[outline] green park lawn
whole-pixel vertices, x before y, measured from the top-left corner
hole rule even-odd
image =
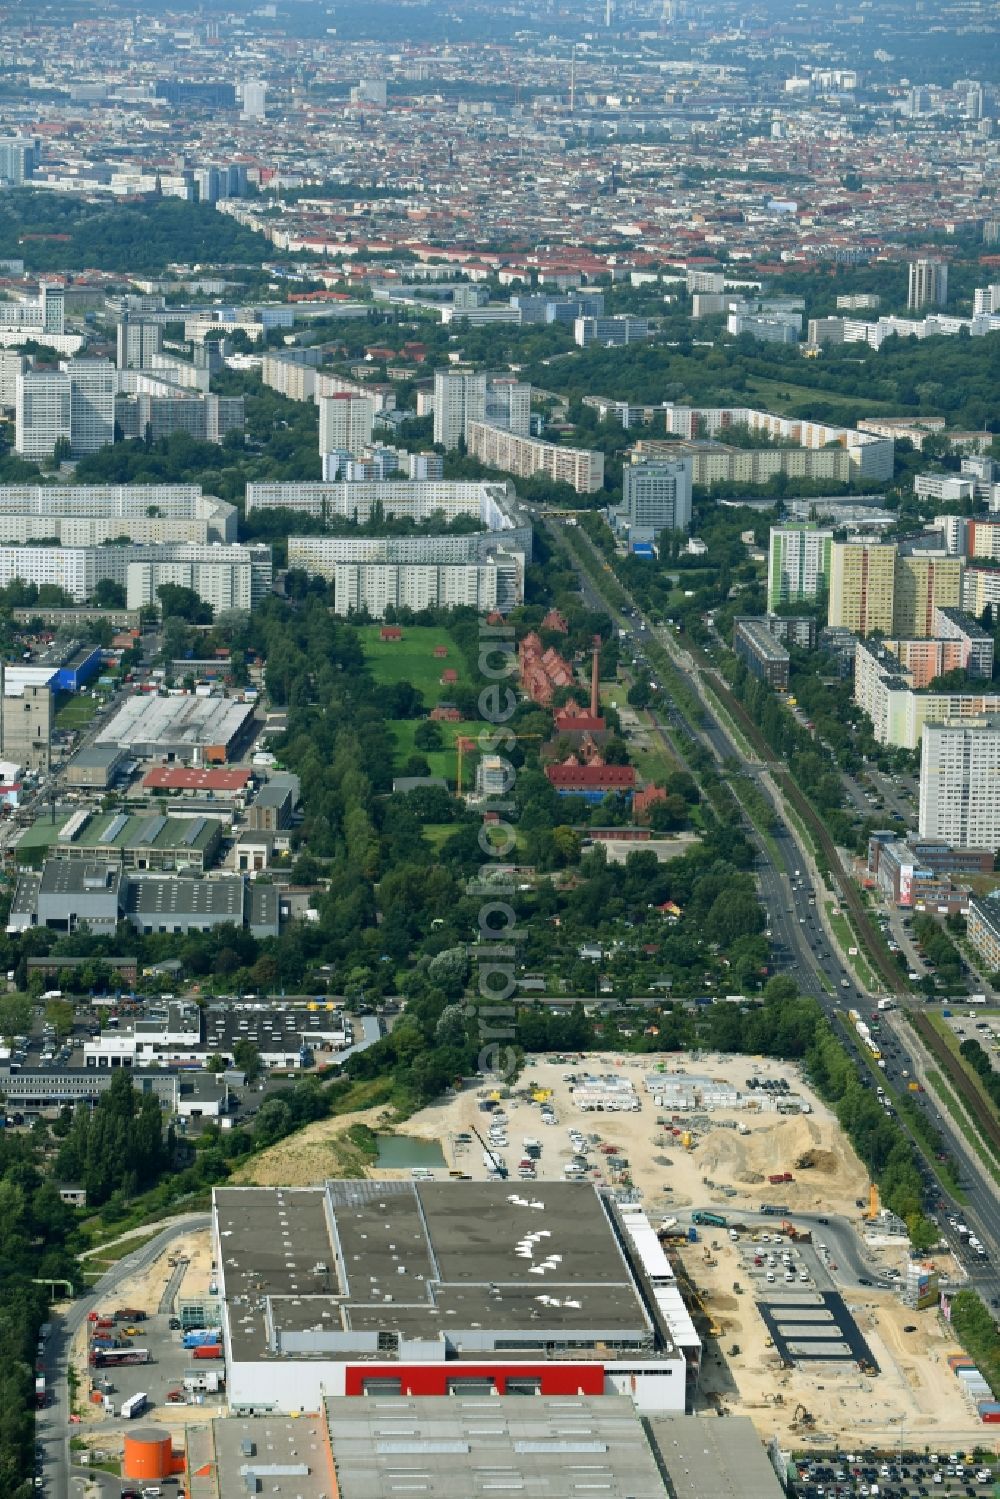
[[[484,725],[480,722],[441,723],[443,749],[435,751],[420,750],[414,746],[414,735],[420,720],[391,720],[388,725],[393,737],[396,751],[395,762],[397,769],[401,769],[410,755],[421,754],[430,766],[431,774],[446,778],[450,787],[454,786],[457,770],[457,753],[454,747],[456,738],[460,734],[475,740]],[[478,752],[466,755],[463,770],[463,780],[466,790],[470,785]]]
[[[403,626],[403,639],[398,641],[382,641],[379,636],[380,626],[376,624],[359,628],[359,634],[365,655],[377,680],[387,686],[404,680],[421,692],[428,709],[449,698],[450,689],[439,682],[443,671],[450,668],[457,672],[459,684],[469,685],[469,677],[464,659],[445,629],[425,626]],[[434,648],[444,646],[449,653],[445,659],[435,659]]]

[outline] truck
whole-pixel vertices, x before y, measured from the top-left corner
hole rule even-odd
[[[774,1216],[784,1216],[788,1214],[789,1210],[789,1205],[762,1204],[760,1210],[763,1215]]]
[[[196,1347],[192,1351],[192,1355],[195,1360],[217,1360],[222,1358],[222,1348],[220,1343],[202,1344]]]
[[[727,1218],[723,1215],[706,1211],[699,1210],[692,1213],[692,1222],[698,1225],[718,1227],[723,1228],[728,1226],[727,1222]]]
[[[768,1184],[777,1185],[794,1181],[793,1175],[787,1171],[782,1173],[774,1174],[767,1176]]]
[[[182,1338],[183,1348],[192,1349],[202,1344],[216,1343],[219,1339],[219,1329],[197,1328],[184,1332]]]
[[[210,1370],[191,1370],[186,1372],[183,1378],[183,1387],[185,1391],[216,1393],[224,1386],[224,1377],[222,1371],[215,1369]]]
[[[38,1375],[35,1379],[35,1404],[36,1408],[41,1409],[45,1407],[47,1402],[47,1392],[46,1379],[44,1375]]]
[[[152,1362],[148,1349],[131,1347],[122,1349],[92,1349],[88,1358],[89,1366],[99,1368],[117,1366],[146,1364]]]
[[[147,1312],[134,1308],[122,1307],[117,1309],[112,1313],[112,1318],[115,1323],[126,1322],[130,1323],[135,1322],[140,1322],[146,1320],[147,1316]]]
[[[120,1412],[121,1418],[128,1420],[137,1418],[145,1411],[148,1401],[146,1392],[139,1392],[124,1400],[121,1405]]]

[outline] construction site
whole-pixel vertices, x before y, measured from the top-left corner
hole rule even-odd
[[[983,1429],[946,1360],[958,1347],[937,1309],[936,1278],[962,1274],[948,1253],[912,1271],[903,1227],[883,1212],[865,1170],[832,1114],[794,1065],[726,1056],[624,1058],[533,1058],[509,1097],[468,1090],[407,1120],[406,1135],[440,1142],[451,1174],[486,1179],[500,1162],[514,1176],[600,1180],[624,1195],[634,1195],[658,1227],[706,1345],[698,1396],[702,1409],[750,1415],[761,1432],[789,1446],[824,1450],[847,1443],[898,1446],[903,1431],[911,1444],[964,1444]],[[524,1154],[526,1138],[539,1146],[533,1160]],[[369,1171],[377,1177],[408,1173]]]

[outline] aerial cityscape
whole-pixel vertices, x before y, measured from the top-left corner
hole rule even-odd
[[[1000,1476],[1000,13],[994,0],[508,0],[263,1],[251,6],[0,1],[0,1034],[0,1499],[487,1499],[494,1494],[563,1499],[998,1499]]]

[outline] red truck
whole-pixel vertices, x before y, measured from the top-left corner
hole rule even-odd
[[[766,1178],[770,1184],[775,1185],[792,1182],[794,1178],[790,1172],[770,1175]]]
[[[190,1350],[194,1359],[209,1359],[216,1360],[221,1359],[223,1355],[221,1344],[202,1344]]]

